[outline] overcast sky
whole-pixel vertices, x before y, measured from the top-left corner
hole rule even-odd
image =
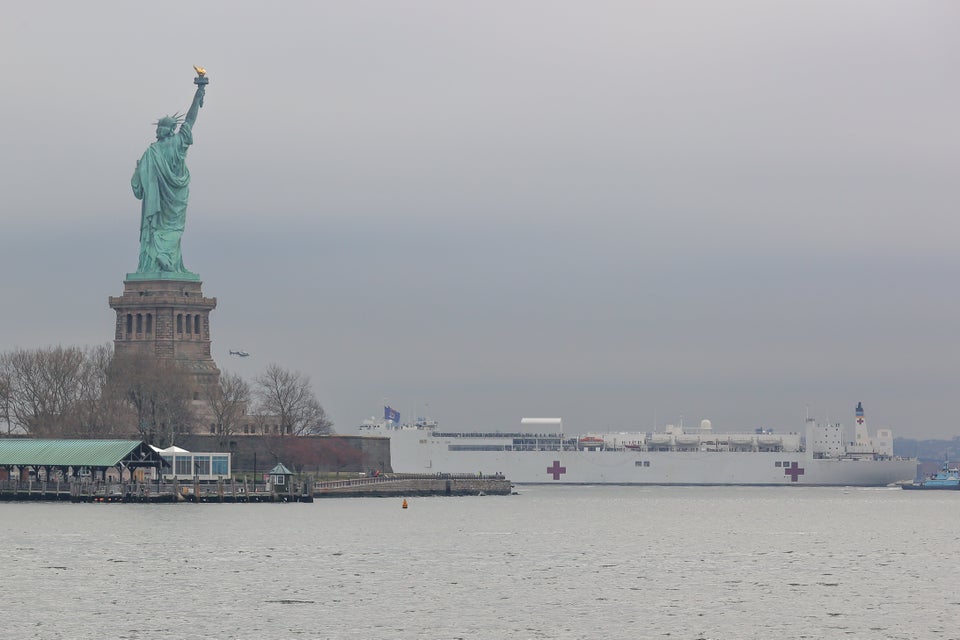
[[[214,357],[221,368],[251,378],[272,363],[307,374],[339,432],[348,433],[387,402],[407,416],[428,413],[448,429],[511,429],[524,417],[562,417],[568,432],[641,429],[711,418],[716,429],[801,429],[804,415],[851,424],[855,403],[863,401],[869,423],[912,437],[960,436],[954,413],[958,398],[960,89],[960,4],[951,1],[453,2],[144,3],[17,2],[0,19],[3,141],[0,162],[2,204],[0,350],[112,342],[115,316],[106,301],[137,266],[140,207],[128,184],[136,161],[154,138],[154,120],[190,106],[194,63],[207,68],[210,82],[188,158],[192,179],[183,258],[219,303],[211,318]]]

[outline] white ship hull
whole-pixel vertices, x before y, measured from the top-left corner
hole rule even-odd
[[[469,434],[442,434],[412,429],[385,429],[369,434],[391,437],[391,466],[395,473],[464,473],[501,474],[516,484],[708,485],[800,486],[884,486],[914,479],[918,461],[891,457],[814,457],[805,451],[657,450],[634,450],[629,448],[584,450],[503,450],[515,446],[511,438],[473,437]]]

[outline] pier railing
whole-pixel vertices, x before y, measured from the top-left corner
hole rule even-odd
[[[202,483],[197,479],[169,482],[122,482],[81,479],[76,481],[5,480],[0,482],[0,501],[61,501],[84,502],[257,502],[280,501],[312,501],[312,496],[303,491],[304,487],[300,484],[283,487],[250,484],[229,479],[213,483]]]
[[[151,503],[176,502],[312,502],[315,496],[354,495],[382,496],[393,495],[466,495],[509,494],[511,484],[500,474],[468,474],[464,473],[402,474],[391,473],[366,477],[312,482],[308,477],[282,485],[255,484],[228,478],[214,483],[202,482],[197,478],[178,480],[171,482],[133,482],[103,481],[84,478],[48,482],[34,479],[0,481],[0,501],[136,502]]]

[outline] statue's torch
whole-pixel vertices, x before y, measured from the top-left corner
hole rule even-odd
[[[209,79],[206,76],[206,71],[204,68],[193,65],[198,75],[194,80],[194,83],[200,87],[204,87],[209,83]],[[203,105],[203,94],[201,94],[199,105],[202,109]]]

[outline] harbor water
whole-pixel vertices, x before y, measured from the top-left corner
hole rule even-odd
[[[247,639],[671,638],[680,639],[811,638],[960,639],[960,492],[909,492],[893,489],[702,487],[566,487],[520,486],[518,495],[410,499],[405,510],[398,498],[361,498],[321,501],[311,504],[0,504],[1,638]]]

